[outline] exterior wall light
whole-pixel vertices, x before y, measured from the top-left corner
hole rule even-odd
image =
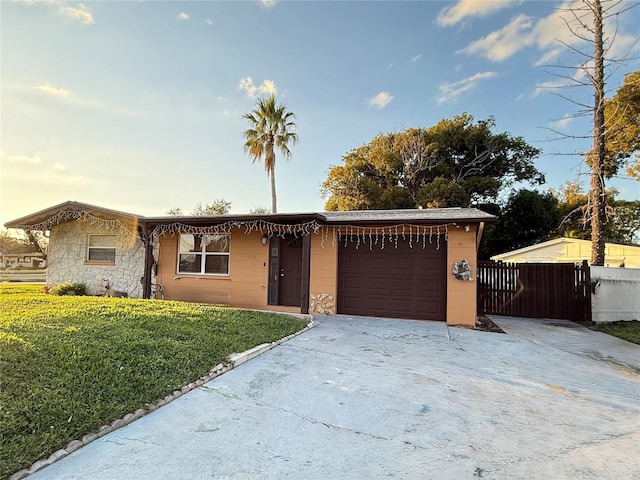
[[[267,244],[268,238],[267,234],[263,234],[261,238],[261,243],[263,246]]]

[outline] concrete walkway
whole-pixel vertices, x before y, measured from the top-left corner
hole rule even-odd
[[[563,479],[602,478],[631,479],[640,477],[640,376],[633,367],[601,359],[584,351],[601,352],[609,337],[586,330],[547,325],[541,328],[504,318],[495,318],[508,335],[446,327],[443,323],[344,317],[315,317],[317,327],[223,375],[133,423],[94,442],[33,475],[28,479],[155,479],[362,479],[385,478],[416,479]],[[640,355],[639,346],[625,346],[632,361]],[[572,343],[582,345],[581,352],[572,352]]]
[[[640,346],[613,336],[591,330],[576,323],[566,320],[536,319],[527,319],[490,315],[491,319],[510,335],[517,335],[522,338],[542,346],[548,346],[559,349],[572,354],[606,362],[623,367],[640,374]]]

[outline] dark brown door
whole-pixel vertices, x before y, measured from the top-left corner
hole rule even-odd
[[[393,242],[387,242],[383,250],[379,241],[370,247],[366,238],[359,243],[341,240],[339,250],[338,287],[337,313],[365,316],[403,318],[446,321],[446,242],[441,241],[438,250],[435,240],[432,245],[427,241],[423,249],[423,241],[413,241],[410,246],[407,240],[398,239],[397,245]]]
[[[280,239],[280,266],[279,275],[278,304],[290,306],[301,306],[302,269],[302,251],[303,241],[301,237],[295,237],[290,234]]]

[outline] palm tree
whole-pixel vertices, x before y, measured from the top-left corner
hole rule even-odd
[[[258,161],[263,157],[265,169],[271,181],[272,213],[277,213],[276,206],[275,167],[276,160],[274,148],[278,148],[288,160],[292,155],[287,145],[296,143],[298,139],[296,131],[297,127],[294,121],[295,115],[287,110],[286,106],[277,104],[273,94],[267,98],[261,98],[257,100],[255,109],[250,113],[243,115],[244,119],[248,120],[251,126],[243,134],[245,141],[243,150],[253,156],[253,162]]]

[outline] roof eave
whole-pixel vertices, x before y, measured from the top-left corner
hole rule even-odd
[[[229,222],[237,222],[242,223],[257,222],[261,221],[276,224],[306,223],[307,222],[316,221],[320,223],[324,221],[324,217],[316,213],[304,213],[302,214],[261,214],[239,215],[224,215],[202,216],[172,216],[150,217],[144,217],[144,222],[150,225],[157,225],[177,223],[181,223],[193,225],[210,225],[223,224]]]
[[[498,218],[450,218],[446,219],[432,218],[408,218],[406,219],[367,219],[359,220],[355,219],[341,220],[332,220],[328,219],[324,222],[328,225],[342,226],[349,225],[384,225],[404,223],[409,223],[415,225],[422,225],[469,224],[490,223],[496,223]]]
[[[56,214],[68,210],[74,210],[87,211],[92,214],[96,214],[106,216],[114,216],[134,222],[140,221],[143,217],[127,212],[109,209],[85,203],[73,201],[67,201],[62,203],[17,219],[4,223],[5,228],[15,228],[19,229],[33,225],[37,225],[47,220]]]

